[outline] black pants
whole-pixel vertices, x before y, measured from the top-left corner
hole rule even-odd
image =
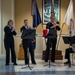
[[[45,61],[48,61],[49,57],[49,51],[52,46],[51,60],[51,62],[55,62],[55,50],[56,46],[57,38],[52,38],[54,39],[48,39],[47,42],[46,50],[45,55]]]
[[[69,62],[70,60],[70,53],[74,53],[75,52],[71,49],[73,48],[67,48],[65,52],[65,60],[66,58]]]
[[[6,64],[9,64],[10,60],[10,52],[11,50],[11,58],[12,60],[11,61],[14,63],[16,63],[16,56],[14,46],[14,40],[9,40],[11,41],[4,40],[4,44],[6,51]]]
[[[32,40],[30,39],[24,39],[23,42],[24,54],[25,60],[25,64],[28,64],[29,62],[28,54],[28,50],[29,50],[31,57],[31,62],[34,63],[35,62],[34,57],[34,51],[32,43]]]

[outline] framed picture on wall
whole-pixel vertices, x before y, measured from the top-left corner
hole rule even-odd
[[[52,4],[52,0],[43,0],[43,24],[45,24],[49,22],[50,20],[51,12]],[[57,21],[59,22],[60,18],[60,0],[54,0],[54,10],[55,16]]]

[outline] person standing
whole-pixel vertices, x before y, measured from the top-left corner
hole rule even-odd
[[[49,51],[52,46],[51,58],[51,62],[53,62],[54,64],[55,60],[55,52],[57,40],[57,30],[61,30],[60,29],[59,25],[58,27],[55,21],[55,16],[53,15],[51,15],[50,20],[51,21],[47,23],[46,28],[48,31],[49,29],[49,34],[48,32],[47,36],[52,36],[47,39],[46,47],[45,58],[45,62],[48,62],[49,56],[49,52],[51,51]]]
[[[4,36],[4,44],[6,52],[6,66],[9,65],[10,61],[10,50],[11,52],[11,57],[13,65],[17,65],[16,60],[16,56],[14,46],[14,39],[13,35],[16,35],[17,34],[16,30],[13,26],[13,21],[11,20],[9,20],[8,23],[4,28],[5,35]]]
[[[34,51],[32,41],[32,39],[22,39],[23,46],[24,50],[24,54],[25,62],[26,65],[29,64],[29,63],[28,50],[27,52],[28,48],[31,56],[31,60],[32,64],[36,64],[34,57]],[[33,28],[28,25],[28,19],[25,19],[24,22],[24,26],[21,27],[20,32],[24,33],[23,32],[24,30],[33,29]]]

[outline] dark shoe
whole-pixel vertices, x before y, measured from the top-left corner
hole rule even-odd
[[[68,61],[64,63],[65,65],[70,63],[68,62],[70,61]]]
[[[36,64],[36,62],[35,62],[31,64]]]
[[[48,62],[48,60],[45,60],[45,62]]]
[[[32,64],[36,64],[35,60],[33,63],[32,61]]]
[[[71,62],[69,62],[69,67],[71,67]]]
[[[17,65],[17,63],[12,64],[15,65]]]
[[[25,63],[25,65],[28,65],[28,63]]]

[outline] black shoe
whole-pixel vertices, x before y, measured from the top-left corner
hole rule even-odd
[[[70,61],[68,61],[64,63],[65,65],[70,63],[68,62]]]
[[[69,67],[71,67],[71,62],[69,62]]]
[[[32,61],[32,64],[36,64],[35,60],[33,63]]]
[[[53,63],[55,63],[55,61],[50,61]]]
[[[31,64],[36,64],[36,62],[35,62]]]
[[[48,62],[48,60],[45,60],[45,62]]]
[[[28,65],[28,63],[25,63],[25,65]]]
[[[17,65],[17,63],[12,64],[15,65]]]

